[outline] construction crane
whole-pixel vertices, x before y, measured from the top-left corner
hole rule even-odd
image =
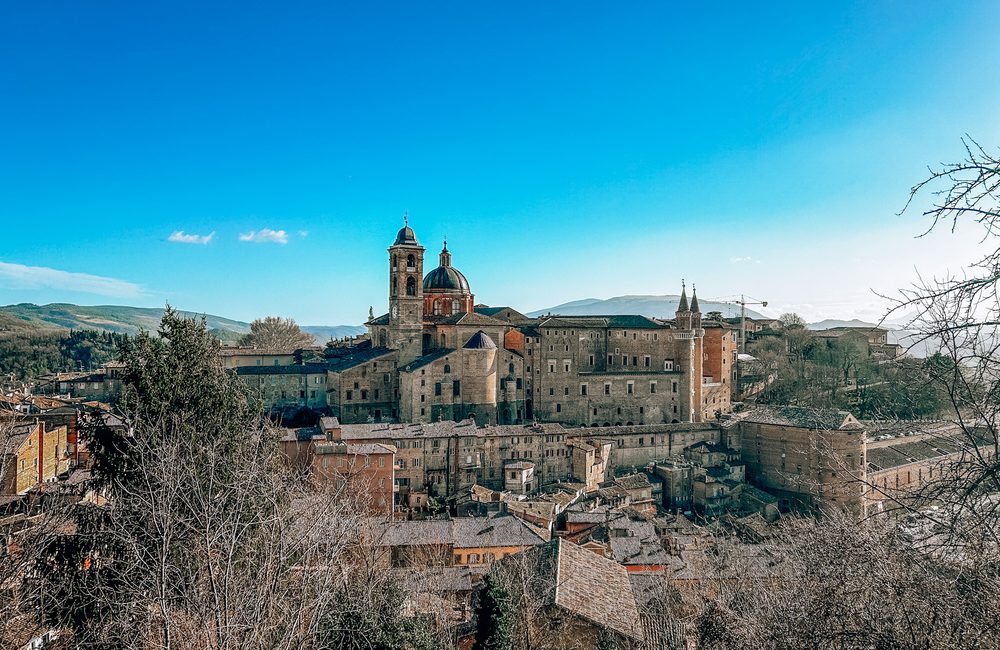
[[[724,304],[740,306],[740,338],[738,344],[735,362],[736,378],[736,388],[737,392],[741,391],[740,381],[742,378],[740,354],[745,353],[746,337],[746,309],[747,305],[758,305],[762,307],[767,307],[769,301],[748,297],[741,293],[738,298],[725,298],[714,301]]]

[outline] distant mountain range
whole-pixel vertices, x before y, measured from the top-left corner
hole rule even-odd
[[[163,308],[144,308],[108,305],[98,306],[83,306],[61,303],[42,305],[24,303],[0,307],[0,335],[7,333],[21,333],[86,329],[133,334],[141,330],[156,331],[163,314]],[[178,310],[185,317],[204,317],[209,328],[222,340],[232,342],[250,331],[249,323],[212,315]],[[361,326],[340,325],[336,326],[300,326],[305,331],[314,335],[320,344],[331,338],[339,338],[360,334],[367,330]]]
[[[529,312],[528,316],[535,317],[547,314],[572,315],[607,315],[636,314],[659,318],[674,318],[680,295],[627,295],[603,299],[590,298],[568,302],[550,308]],[[925,357],[929,352],[928,346],[922,342],[918,342],[913,334],[901,328],[898,323],[887,323],[881,326],[888,330],[888,339],[890,343],[898,343],[909,350],[909,355],[917,357]],[[808,323],[807,328],[814,330],[822,330],[837,327],[856,327],[875,328],[877,324],[856,319],[847,320],[837,319],[828,319],[814,323]],[[713,311],[719,311],[727,318],[738,317],[740,313],[740,306],[703,300],[699,300],[701,310],[703,314]],[[752,318],[767,318],[758,312],[747,308],[746,315]]]
[[[849,320],[827,319],[814,323],[808,323],[807,328],[813,330],[823,330],[841,327],[853,327],[874,328],[879,326],[873,323],[863,321],[856,319]]]
[[[549,313],[563,315],[640,315],[665,319],[674,317],[680,299],[680,295],[627,295],[603,299],[590,298],[568,302],[549,308],[531,312],[527,315],[533,317],[541,316]],[[740,315],[740,306],[698,299],[702,314],[714,311],[720,311],[724,317],[736,317]],[[764,318],[763,315],[751,309],[746,309],[746,316],[754,318]]]
[[[0,307],[0,336],[9,333],[53,332],[84,329],[134,334],[141,330],[156,331],[163,314],[163,309],[108,305],[96,306],[84,306],[62,303],[43,305],[23,303]],[[660,318],[673,318],[680,297],[676,295],[637,295],[598,299],[592,298],[569,302],[549,308],[532,312],[528,315],[534,317],[550,313],[565,315],[599,315],[636,314]],[[185,317],[205,317],[208,326],[221,340],[232,343],[249,331],[249,323],[209,314],[179,311]],[[358,335],[366,331],[365,327],[348,325],[326,326],[313,326],[303,325],[301,329],[313,335],[320,344],[330,339]],[[874,323],[854,319],[850,320],[829,319],[807,325],[810,329],[819,330],[837,327],[876,327]],[[739,317],[739,306],[709,301],[699,301],[702,312],[720,311],[726,317]],[[908,347],[915,342],[911,332],[888,325],[889,340]],[[910,353],[914,356],[925,356],[927,352],[924,345],[918,343]],[[764,318],[759,312],[747,309],[747,317]]]

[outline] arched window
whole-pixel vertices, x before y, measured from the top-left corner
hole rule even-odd
[[[454,314],[459,312],[460,310],[460,305],[459,300],[456,299],[452,300],[452,313]]]
[[[435,300],[432,304],[432,313],[435,315],[441,315],[441,301]]]
[[[416,264],[415,263],[415,257],[412,253],[407,256],[407,267],[410,268],[415,268]]]
[[[406,282],[406,295],[411,296],[416,296],[416,282],[413,276],[408,276]]]
[[[446,364],[444,366],[443,372],[447,374],[449,374],[451,371],[450,365]]]
[[[515,369],[515,367],[513,363],[510,363],[509,366],[509,371],[512,375],[514,373]]]
[[[392,278],[391,285],[391,295],[395,296],[398,292],[397,282],[397,278],[395,276]]]
[[[447,347],[446,342],[446,335],[441,333],[440,338],[440,344],[442,348]]]
[[[393,270],[397,269],[398,265],[398,261],[397,256],[398,255],[394,254],[392,256],[392,262],[391,262]]]

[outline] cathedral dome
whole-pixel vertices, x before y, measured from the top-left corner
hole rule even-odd
[[[423,288],[425,292],[432,291],[448,292],[471,293],[470,285],[464,275],[452,266],[440,266],[427,274],[423,281]]]
[[[440,263],[439,267],[428,273],[423,281],[424,292],[472,294],[468,281],[460,271],[451,266],[451,254],[447,248],[446,241],[440,255]]]

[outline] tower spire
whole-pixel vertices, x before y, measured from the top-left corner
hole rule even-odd
[[[691,311],[695,313],[700,313],[700,309],[696,293],[696,287],[693,282],[692,286],[692,290]]]
[[[451,267],[451,254],[447,247],[447,240],[445,236],[442,252],[441,250],[439,265],[442,267]]]
[[[686,283],[682,278],[682,292],[677,310],[679,312],[686,312],[690,311],[689,306],[688,300],[686,292]]]

